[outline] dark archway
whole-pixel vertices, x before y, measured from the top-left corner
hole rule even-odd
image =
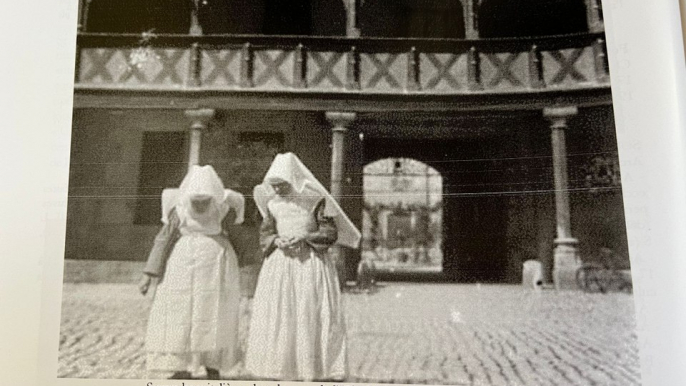
[[[216,0],[209,2],[202,2],[199,11],[199,18],[204,34],[254,34],[277,35],[309,35],[313,34],[312,0]]]
[[[407,158],[385,158],[366,164],[363,169],[363,193],[364,205],[362,227],[362,254],[364,258],[374,260],[377,270],[386,273],[438,273],[442,271],[443,258],[441,245],[442,241],[443,184],[441,175],[437,170],[420,161]]]
[[[478,26],[480,37],[487,38],[520,37],[557,35],[587,32],[588,28],[586,8],[583,0],[483,0],[478,10]]]
[[[315,33],[332,33],[343,34],[345,26],[345,14],[341,3],[332,17],[341,19],[339,23],[319,27],[324,31],[315,31],[313,16],[313,0],[216,0],[198,2],[198,18],[204,34],[254,34],[277,35],[311,35]],[[93,0],[89,5],[86,16],[86,31],[104,33],[140,33],[148,31],[158,34],[188,34],[190,27],[193,2],[189,0]],[[324,12],[320,9],[316,8],[320,14]]]
[[[442,223],[443,275],[452,280],[463,282],[501,282],[505,279],[508,257],[507,242],[508,196],[487,193],[503,189],[499,185],[505,183],[507,177],[505,168],[493,166],[491,160],[507,145],[496,138],[464,139],[430,139],[365,137],[364,158],[366,164],[383,158],[410,158],[421,161],[435,169],[443,178]]]
[[[86,16],[86,32],[111,33],[139,33],[150,31],[159,34],[185,34],[189,32],[192,3],[188,0],[92,0],[88,8]]]
[[[263,32],[263,28],[265,16],[265,4],[264,0],[214,0],[206,2],[199,1],[198,18],[204,34],[259,34]]]
[[[199,19],[204,34],[255,34],[278,35],[299,35],[346,36],[346,13],[343,0],[214,0],[207,2],[200,2]]]
[[[400,0],[392,7],[388,7],[388,2],[381,0],[366,0],[361,7],[358,17],[362,36],[373,37],[412,38],[445,38],[460,39],[465,37],[465,30],[462,3],[458,0]]]
[[[403,19],[407,24],[406,30],[402,31],[402,37],[415,38],[450,38],[459,39],[465,37],[465,30],[462,3],[458,0],[435,0],[431,1],[421,0],[406,0],[402,2]]]

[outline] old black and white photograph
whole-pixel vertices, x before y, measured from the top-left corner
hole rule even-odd
[[[608,51],[601,0],[79,0],[64,258],[57,378],[164,380],[242,380],[502,386],[641,386],[639,347]]]

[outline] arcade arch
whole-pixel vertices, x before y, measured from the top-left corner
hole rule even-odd
[[[380,271],[398,271],[441,272],[443,260],[442,245],[443,195],[443,179],[440,173],[432,167],[416,159],[391,157],[377,160],[369,163],[363,167],[363,194],[364,200],[362,253],[364,258],[373,260]]]

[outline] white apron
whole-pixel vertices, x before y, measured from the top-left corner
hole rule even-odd
[[[230,243],[223,237],[189,233],[181,228],[182,235],[175,245],[167,264],[164,276],[157,289],[149,317],[146,341],[148,371],[190,371],[193,375],[199,371],[199,366],[210,367],[226,374],[235,365],[238,342],[238,322],[240,294],[238,265],[236,255]]]
[[[335,266],[326,253],[318,254],[310,248],[300,257],[286,256],[278,247],[264,262],[259,277],[253,303],[246,358],[246,371],[253,377],[276,380],[300,380],[304,381],[319,380],[344,379],[347,367],[345,330],[339,286]],[[312,217],[311,212],[292,202],[273,200],[268,203],[269,210],[276,220],[278,234],[282,236],[304,234]]]

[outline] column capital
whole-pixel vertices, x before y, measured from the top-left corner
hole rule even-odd
[[[352,112],[326,112],[325,115],[327,120],[333,124],[333,131],[345,131],[350,124],[356,119],[356,113]]]
[[[544,117],[548,119],[551,123],[551,128],[567,128],[566,120],[578,114],[578,108],[575,106],[564,106],[562,107],[544,107],[543,112]]]
[[[559,237],[554,239],[554,243],[556,246],[560,245],[574,247],[578,245],[579,243],[578,239],[577,239],[573,237],[565,237],[561,238]]]
[[[568,118],[578,114],[578,106],[560,106],[558,107],[546,107],[542,110],[545,117],[550,119],[561,118]]]
[[[215,109],[191,109],[184,111],[184,115],[191,121],[191,129],[205,129],[209,121],[214,117],[215,113]]]

